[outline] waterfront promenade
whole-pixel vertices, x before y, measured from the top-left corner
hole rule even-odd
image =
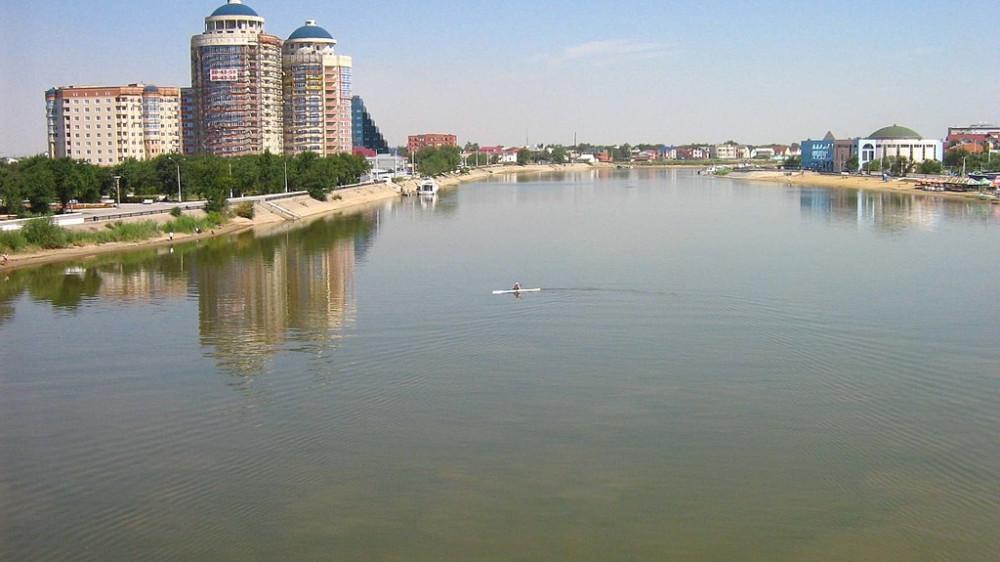
[[[262,228],[285,221],[330,214],[354,212],[366,208],[371,204],[397,197],[414,190],[418,180],[412,179],[398,183],[370,183],[338,189],[328,195],[326,201],[319,201],[301,192],[284,196],[269,196],[265,202],[260,198],[246,198],[254,202],[255,212],[252,220],[233,215],[225,225],[211,231],[198,233],[174,233],[172,238],[166,234],[136,243],[115,242],[98,245],[93,244],[10,255],[5,270],[73,259],[81,259],[100,254],[185,242],[190,240],[230,234],[254,227]],[[107,221],[100,221],[101,215],[114,215],[112,220],[131,221],[153,221],[162,224],[175,218],[167,212],[177,204],[156,203],[149,205],[135,204],[116,209],[89,210],[81,224],[65,227],[70,230],[102,230]],[[464,182],[481,181],[493,176],[556,171],[575,171],[594,168],[589,164],[567,164],[559,165],[495,166],[474,169],[468,173],[448,173],[436,179],[442,187],[454,186]],[[199,205],[182,205],[185,214],[204,215]],[[231,199],[230,203],[237,206],[242,199]]]

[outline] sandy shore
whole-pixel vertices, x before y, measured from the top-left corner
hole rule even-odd
[[[225,235],[256,227],[263,227],[287,221],[288,217],[267,205],[257,203],[253,220],[234,216],[227,224],[219,228],[198,234],[175,233],[172,239],[164,235],[137,243],[124,243],[90,244],[73,247],[10,255],[5,270],[61,261],[85,259],[101,254],[180,243],[194,239]],[[306,195],[279,200],[274,203],[302,218],[326,214],[345,213],[359,211],[374,203],[399,196],[403,193],[415,191],[418,180],[409,180],[398,184],[374,184],[340,190],[330,195],[326,201],[318,201]],[[452,186],[466,182],[478,181],[501,175],[586,170],[595,167],[588,164],[569,164],[561,165],[499,166],[474,170],[467,174],[447,174],[437,179],[440,186]],[[174,218],[165,213],[124,220],[154,221],[162,224]],[[84,225],[68,227],[69,230],[84,230],[97,231],[105,228],[106,222],[91,222]],[[184,211],[194,216],[204,216],[201,210]]]
[[[778,183],[789,185],[855,189],[871,191],[904,193],[919,196],[960,199],[979,199],[979,192],[934,192],[922,190],[916,187],[916,181],[911,179],[893,179],[889,181],[882,181],[880,176],[845,175],[823,174],[807,171],[786,172],[782,171],[752,171],[746,172],[734,171],[724,176],[717,176],[721,179],[737,179]]]
[[[578,163],[574,164],[544,164],[517,166],[495,166],[473,169],[467,174],[449,173],[435,179],[440,186],[456,185],[462,183],[487,180],[492,177],[497,177],[507,175],[536,174],[554,172],[584,171],[602,167],[614,167],[609,164],[593,164]]]

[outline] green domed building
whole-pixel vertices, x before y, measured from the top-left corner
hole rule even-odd
[[[859,166],[863,168],[868,162],[894,157],[905,157],[914,162],[918,163],[930,160],[943,161],[943,144],[941,140],[927,139],[912,129],[904,126],[894,124],[878,129],[865,138],[857,139],[852,142],[852,155],[857,155]]]

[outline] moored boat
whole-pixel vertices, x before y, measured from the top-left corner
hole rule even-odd
[[[431,178],[424,178],[418,186],[417,191],[418,195],[432,195],[437,193],[439,189],[439,185]]]

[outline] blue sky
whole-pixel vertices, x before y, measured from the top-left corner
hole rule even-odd
[[[354,86],[391,144],[405,144],[406,134],[455,133],[461,143],[502,144],[587,142],[592,144],[633,143],[789,143],[823,136],[829,129],[838,137],[862,136],[891,123],[908,126],[928,137],[943,138],[948,126],[1000,121],[1000,48],[990,27],[1000,20],[1000,1],[959,1],[715,2],[504,1],[358,2],[245,0],[264,19],[267,32],[284,38],[310,18],[337,37],[339,53],[354,57]],[[45,151],[44,91],[52,86],[148,83],[181,86],[190,84],[189,41],[223,0],[130,1],[90,0],[37,2],[0,0],[0,155],[36,154]]]

